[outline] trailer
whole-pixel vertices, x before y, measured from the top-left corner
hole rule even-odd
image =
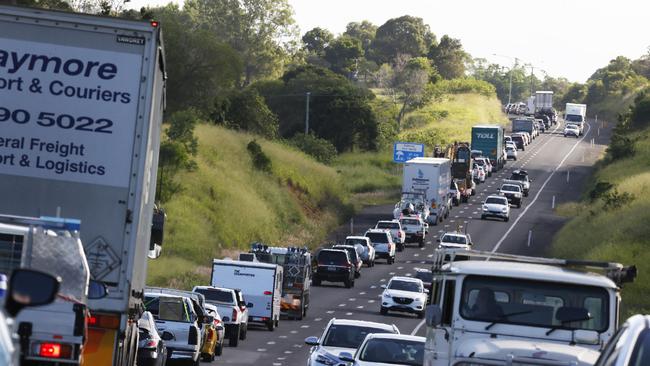
[[[449,196],[449,191],[451,184],[451,167],[450,160],[445,158],[433,158],[419,157],[408,161],[404,164],[402,192],[423,192],[426,198],[426,202],[429,208],[429,215],[426,222],[434,225],[441,221],[449,215],[451,208],[451,199]]]
[[[241,290],[248,307],[249,323],[263,323],[271,332],[278,326],[280,318],[283,277],[283,267],[275,264],[223,259],[213,259],[211,286]]]
[[[107,285],[109,294],[104,299],[88,300],[87,337],[83,351],[83,361],[92,366],[133,365],[136,359],[138,338],[138,320],[143,310],[143,299],[148,255],[151,243],[159,148],[165,93],[164,49],[161,30],[157,22],[138,21],[22,7],[0,6],[0,74],[8,87],[1,90],[0,111],[6,118],[2,124],[2,141],[0,169],[1,213],[34,217],[59,215],[79,219],[83,224],[80,237],[87,260],[91,278]]]
[[[483,156],[489,158],[493,168],[497,171],[503,168],[505,164],[505,157],[503,141],[504,139],[504,130],[502,126],[496,125],[477,125],[472,127],[471,136],[471,149],[481,151]]]

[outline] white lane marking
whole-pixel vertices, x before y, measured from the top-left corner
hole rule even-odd
[[[359,295],[364,295],[367,293],[365,292],[360,292]]]
[[[401,266],[397,267],[398,270],[402,270],[403,268],[404,267]]]
[[[405,275],[406,277],[410,277],[413,275],[410,273],[406,273]]]
[[[348,312],[344,315],[348,316],[352,316],[354,314],[352,312]]]
[[[389,275],[393,276],[394,274],[395,276],[395,272],[389,272]]]
[[[535,203],[546,186],[554,175],[558,171],[579,145],[586,137],[589,133],[591,128],[589,123],[588,125],[587,123],[588,129],[581,139],[577,141],[571,149],[554,169],[544,182],[536,194],[532,201],[528,204],[502,237],[496,244],[492,251],[493,253],[497,251],[500,246],[505,240],[510,233],[516,226],[520,220],[524,217],[530,207]]]
[[[344,303],[342,303],[337,306],[339,307],[343,307],[347,305]]]
[[[287,350],[283,352],[285,353],[283,354],[292,354],[292,351]]]
[[[421,327],[425,324],[425,322],[423,319],[415,328],[411,333],[411,335],[413,335],[417,334],[417,333]]]
[[[384,282],[387,280],[385,279],[380,279],[380,282]]]
[[[268,350],[264,348],[259,348],[258,347],[257,352],[265,352]]]
[[[328,314],[332,314],[335,312],[333,310],[329,310],[325,312]]]
[[[274,361],[273,366],[280,366],[283,364],[279,362],[275,362]]]
[[[310,327],[309,325],[302,325],[301,327],[302,329],[306,329]]]
[[[368,303],[373,303],[376,301],[374,300],[368,300]]]
[[[287,337],[286,335],[280,335],[279,338],[284,339],[288,338]]]
[[[371,289],[375,289],[378,287],[375,285],[371,285],[370,287]]]
[[[362,309],[365,307],[362,305],[355,307],[358,309]]]
[[[427,241],[426,244],[431,244],[432,242],[431,241]]]
[[[322,320],[322,318],[316,318],[313,320],[317,322]]]
[[[291,330],[290,333],[292,334],[296,334],[299,332],[296,330]]]

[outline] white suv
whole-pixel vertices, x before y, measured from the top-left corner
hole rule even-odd
[[[329,322],[320,338],[314,336],[304,339],[307,345],[312,346],[308,361],[308,366],[336,365],[345,364],[338,356],[343,352],[354,354],[356,350],[364,340],[368,334],[388,333],[399,334],[398,328],[394,325],[373,322],[353,320],[337,319],[333,318]]]
[[[208,286],[195,286],[192,291],[201,294],[205,297],[206,303],[216,306],[224,324],[225,328],[225,335],[229,340],[229,347],[237,347],[240,340],[245,340],[247,334],[248,324],[248,308],[245,302],[241,291],[232,289]]]
[[[400,251],[404,250],[405,238],[406,236],[404,230],[403,230],[399,220],[395,219],[396,220],[382,220],[377,222],[375,229],[382,229],[389,230],[393,238],[393,240],[397,245],[397,250]]]
[[[371,243],[375,250],[375,254],[376,258],[381,258],[386,259],[388,264],[393,264],[395,260],[396,246],[392,239],[390,231],[382,229],[369,229],[364,236],[370,239]]]
[[[473,244],[471,238],[469,234],[464,234],[457,232],[449,232],[443,234],[438,240],[439,244],[438,248],[448,248],[465,249],[469,250]]]
[[[423,318],[424,316],[428,290],[425,289],[422,280],[416,278],[395,276],[389,281],[388,285],[382,285],[383,290],[382,297],[382,302],[380,308],[380,314],[385,315],[390,311],[395,311],[412,313],[416,314],[419,318]]]
[[[487,197],[482,207],[482,212],[481,219],[483,220],[489,217],[495,217],[500,218],[507,222],[509,221],[510,209],[507,197],[501,196],[492,195]]]

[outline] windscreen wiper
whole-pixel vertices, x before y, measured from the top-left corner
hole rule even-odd
[[[512,316],[528,314],[533,312],[533,310],[528,310],[524,311],[516,312],[505,314],[500,315],[497,320],[493,321],[488,325],[486,326],[484,330],[488,330],[498,323],[502,322],[503,320],[507,320],[508,317]]]

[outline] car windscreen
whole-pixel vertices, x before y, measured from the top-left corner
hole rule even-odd
[[[509,179],[511,180],[514,180],[525,181],[527,176],[526,175],[513,173],[513,175],[512,173]]]
[[[364,246],[368,244],[367,243],[365,240],[361,239],[346,239],[345,242],[346,245],[360,245]]]
[[[197,289],[193,291],[204,295],[206,301],[212,301],[226,303],[234,303],[234,299],[232,293],[233,292],[214,289],[207,289],[201,288],[203,289]]]
[[[153,314],[156,319],[168,321],[190,322],[189,312],[184,301],[180,298],[174,297],[145,297],[145,309]]]
[[[357,253],[355,248],[353,247],[335,247],[332,249],[336,249],[343,250],[347,251],[352,262],[356,262],[357,260]]]
[[[516,192],[520,192],[520,187],[515,185],[503,185],[501,188],[502,191],[509,191]]]
[[[602,332],[609,328],[609,299],[608,292],[603,288],[585,285],[577,285],[521,279],[480,276],[468,276],[463,283],[461,302],[461,315],[464,319],[540,327],[550,329],[566,329],[570,330],[581,329]]]
[[[342,265],[348,262],[347,256],[346,256],[345,252],[339,251],[335,251],[321,250],[318,255],[318,262],[322,264]]]
[[[402,225],[419,225],[419,221],[415,219],[402,219],[400,221]]]
[[[396,290],[400,291],[417,292],[422,292],[422,288],[420,284],[417,282],[411,281],[395,280],[391,280],[388,286],[388,289]]]
[[[364,235],[370,239],[372,243],[388,243],[388,239],[386,233],[366,233],[366,235]]]
[[[428,283],[432,282],[433,278],[433,273],[429,271],[416,271],[415,275],[414,277]]]
[[[409,340],[401,339],[395,339],[375,338],[369,340],[359,352],[359,360],[373,363],[418,366],[423,365],[424,355],[424,341]]]
[[[485,202],[487,204],[497,204],[506,205],[506,199],[499,198],[495,197],[488,197]]]
[[[444,235],[441,240],[441,242],[459,244],[467,244],[467,240],[466,237],[459,235]]]
[[[475,163],[480,166],[483,166],[485,163],[486,162],[482,159],[477,158],[476,160],[475,158]]]
[[[355,349],[358,348],[365,338],[368,333],[393,333],[388,330],[379,328],[359,326],[350,325],[332,324],[328,330],[323,342],[323,346],[347,348],[351,348]]]
[[[574,115],[568,114],[570,115],[566,115],[565,120],[565,121],[574,122],[583,122],[583,117],[580,115]]]
[[[399,229],[399,225],[398,223],[388,222],[378,222],[376,228],[381,229]]]

